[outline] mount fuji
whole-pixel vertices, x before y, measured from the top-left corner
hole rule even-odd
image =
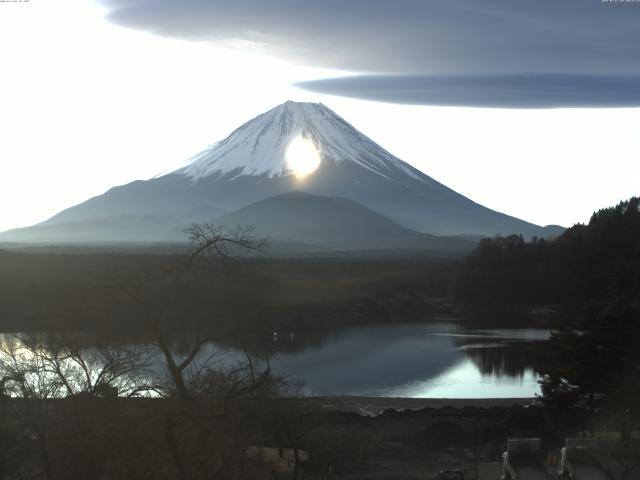
[[[243,218],[234,212],[275,197],[281,197],[275,204],[300,201],[326,203],[337,197],[348,201],[353,215],[360,216],[365,209],[371,211],[371,222],[374,217],[397,227],[398,231],[444,236],[489,236],[514,233],[544,237],[562,232],[561,227],[541,227],[484,207],[446,187],[388,152],[322,104],[286,102],[244,124],[224,139],[191,158],[186,167],[145,181],[141,180],[113,188],[105,193],[63,211],[41,224],[0,234],[2,241],[45,242],[165,241],[184,240],[183,227],[193,222]],[[313,172],[303,177],[297,176],[287,161],[287,147],[298,137],[312,143],[318,154],[319,165]],[[270,207],[271,216],[291,218],[273,218],[273,228],[269,229],[269,218],[261,218],[261,234],[296,241],[303,239],[290,237],[296,229],[280,235],[282,220],[295,225],[303,220],[293,215],[301,209],[283,209],[282,214]],[[282,195],[290,192],[301,192],[296,195]]]

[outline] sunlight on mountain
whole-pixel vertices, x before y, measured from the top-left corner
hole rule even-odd
[[[297,136],[289,145],[286,152],[286,163],[288,168],[299,178],[305,177],[315,171],[320,166],[320,155],[314,144],[301,136]]]

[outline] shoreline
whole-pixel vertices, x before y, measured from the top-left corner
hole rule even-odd
[[[398,411],[409,410],[420,410],[426,408],[441,408],[446,407],[457,408],[474,407],[479,408],[525,406],[536,400],[536,397],[516,398],[417,398],[353,396],[346,395],[342,396],[328,396],[308,397],[302,398],[305,404],[320,411],[330,411],[351,412],[366,416],[377,416],[389,408]]]

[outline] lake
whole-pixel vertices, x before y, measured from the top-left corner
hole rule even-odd
[[[472,330],[453,323],[434,323],[428,324],[375,325],[358,327],[335,333],[306,346],[304,332],[279,332],[272,340],[275,352],[270,361],[273,371],[286,376],[292,381],[302,381],[307,395],[353,395],[428,398],[521,398],[532,397],[539,393],[538,376],[533,366],[544,350],[539,347],[550,337],[550,331],[542,329],[496,329]]]
[[[301,383],[304,394],[315,396],[355,395],[362,396],[426,398],[529,398],[539,393],[538,376],[534,366],[543,363],[550,331],[543,329],[471,329],[454,322],[439,323],[381,324],[354,327],[332,332],[312,331],[280,332],[254,337],[254,345],[243,343],[255,358],[268,358],[273,372],[286,377],[293,384]],[[219,344],[209,344],[202,350],[197,358],[201,364],[215,352],[218,366],[231,367],[246,360],[238,338]],[[152,360],[152,375],[160,374],[164,369],[164,361],[156,347],[145,342],[137,345],[144,345]],[[186,352],[189,344],[188,334],[175,336],[175,352]],[[94,351],[89,340],[85,348]],[[4,335],[3,343],[10,337]]]

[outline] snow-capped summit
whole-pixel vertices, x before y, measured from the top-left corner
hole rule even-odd
[[[517,233],[545,237],[562,231],[557,228],[546,229],[489,209],[457,193],[392,155],[322,104],[286,102],[244,124],[226,138],[193,157],[188,165],[171,173],[113,188],[104,194],[67,209],[40,225],[5,234],[5,239],[47,241],[161,240],[183,238],[183,227],[193,222],[251,219],[262,226],[265,234],[275,238],[284,235],[290,240],[299,241],[321,236],[310,225],[329,225],[320,220],[332,220],[333,229],[322,234],[333,237],[346,228],[367,225],[366,229],[354,233],[353,238],[368,238],[362,245],[389,244],[392,229],[396,239],[407,239],[407,229],[438,235],[492,235]],[[326,214],[334,208],[348,207],[351,214],[362,218],[347,218],[337,227],[337,216]],[[403,231],[391,227],[379,217],[385,217]],[[293,149],[293,145],[304,145],[304,150]],[[296,190],[303,195],[285,195]],[[360,206],[373,212],[367,215]],[[364,217],[372,222],[361,222]]]
[[[415,179],[426,182],[430,179],[388,152],[360,132],[330,109],[321,103],[313,103],[288,101],[249,121],[234,131],[225,139],[212,145],[192,158],[189,165],[175,172],[188,177],[195,181],[213,175],[220,175],[230,179],[243,175],[258,176],[265,175],[269,177],[293,175],[286,161],[286,148],[298,137],[305,138],[314,144],[323,162],[338,162],[349,161],[385,177],[392,176],[394,172],[401,171]]]

